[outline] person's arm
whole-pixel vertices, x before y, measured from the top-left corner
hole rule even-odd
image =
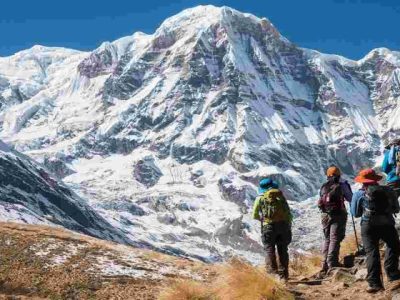
[[[350,184],[346,181],[344,181],[341,186],[342,186],[342,189],[344,197],[346,201],[351,202],[353,197],[353,195]]]
[[[390,173],[391,169],[391,167],[389,163],[389,155],[390,151],[389,150],[385,150],[384,155],[384,157],[381,168],[382,168],[382,171],[387,174]]]
[[[255,200],[253,207],[253,211],[252,215],[253,219],[261,221],[260,215],[259,211],[260,213],[260,197],[257,197]]]
[[[400,208],[399,203],[397,196],[397,194],[394,198],[394,213],[396,214],[400,212]]]
[[[288,212],[289,216],[289,222],[292,223],[294,218],[294,217],[290,208],[289,204],[286,199],[285,197],[285,207]]]
[[[357,218],[362,216],[363,212],[362,201],[363,203],[363,194],[358,192],[354,194],[353,195],[350,209],[352,215]]]
[[[389,196],[392,200],[391,199],[393,213],[396,214],[400,212],[400,208],[398,199],[397,194],[393,189],[389,188],[388,189],[388,198]]]

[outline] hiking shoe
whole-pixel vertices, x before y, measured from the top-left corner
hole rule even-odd
[[[327,275],[327,271],[323,269],[323,270],[320,271],[313,276],[313,278],[318,280],[319,279],[324,279]]]
[[[284,283],[288,282],[289,277],[288,276],[280,275],[279,276],[280,281],[284,282]]]
[[[376,293],[381,291],[385,289],[381,286],[369,286],[366,290],[367,293]]]

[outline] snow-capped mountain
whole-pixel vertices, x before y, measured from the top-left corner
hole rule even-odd
[[[250,219],[248,212],[256,193],[255,185],[261,176],[271,176],[279,182],[299,216],[295,221],[295,246],[314,247],[318,236],[315,226],[319,217],[311,201],[300,202],[315,195],[324,178],[324,170],[332,163],[338,164],[349,178],[362,167],[374,165],[381,152],[382,141],[400,132],[400,53],[386,49],[376,49],[359,61],[300,48],[283,37],[269,21],[225,7],[199,6],[167,19],[153,35],[137,33],[110,43],[106,42],[90,53],[58,48],[34,47],[11,56],[0,58],[0,114],[1,138],[20,151],[44,164],[47,168],[71,187],[113,226],[125,229],[129,239],[149,243],[165,251],[212,260],[233,252],[256,258],[261,251],[258,224]]]

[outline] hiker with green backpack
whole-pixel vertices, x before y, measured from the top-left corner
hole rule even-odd
[[[269,178],[264,178],[259,183],[259,195],[254,202],[253,213],[253,218],[257,220],[261,221],[262,241],[267,254],[265,259],[267,272],[278,275],[282,279],[287,280],[289,276],[289,261],[288,246],[291,242],[292,238],[291,227],[291,223],[293,218],[287,201],[282,192],[279,188],[278,184]],[[279,269],[278,266],[276,256],[276,251],[277,249],[279,260]]]
[[[345,205],[345,200],[350,203],[353,195],[350,186],[347,181],[341,180],[341,172],[339,168],[335,166],[331,166],[326,170],[327,180],[322,186],[320,190],[320,197],[317,204],[319,209],[321,212],[321,223],[323,228],[324,240],[322,247],[322,251],[324,258],[322,268],[320,275],[323,276],[329,269],[340,266],[339,259],[340,245],[345,236],[347,217],[347,213]]]

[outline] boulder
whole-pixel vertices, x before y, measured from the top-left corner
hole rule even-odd
[[[148,188],[153,186],[156,185],[159,180],[162,176],[163,174],[160,169],[156,166],[154,158],[151,156],[147,156],[142,159],[138,161],[134,167],[134,178],[139,182],[146,186]]]

